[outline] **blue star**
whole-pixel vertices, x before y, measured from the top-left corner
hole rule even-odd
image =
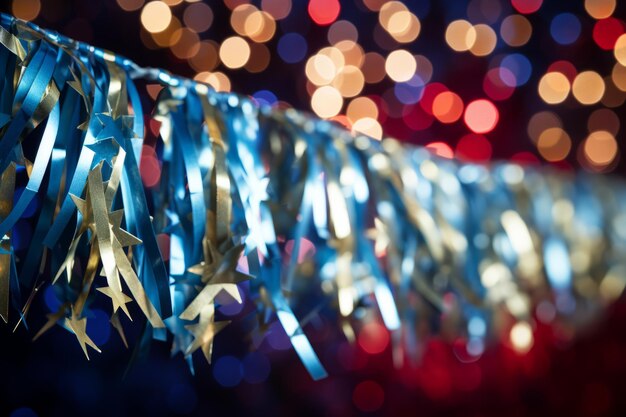
[[[113,159],[118,155],[120,146],[118,142],[114,138],[110,137],[109,138],[103,139],[91,144],[85,146],[93,151],[95,155],[92,165],[95,166],[104,160],[112,167],[113,165]]]

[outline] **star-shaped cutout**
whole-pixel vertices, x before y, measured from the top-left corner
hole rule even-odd
[[[194,340],[192,344],[188,346],[185,352],[186,355],[190,355],[197,350],[201,349],[208,363],[211,363],[211,357],[214,337],[218,333],[230,323],[229,321],[214,322],[214,307],[210,305],[204,308],[201,314],[199,323],[185,326],[186,329],[193,334]]]
[[[110,297],[113,304],[113,313],[117,312],[118,309],[120,309],[132,320],[129,311],[125,305],[133,300],[119,289],[115,289],[109,286],[96,288],[98,291],[107,296]]]
[[[114,159],[118,156],[120,147],[119,143],[112,137],[99,140],[94,143],[85,146],[90,149],[96,154],[91,165],[95,166],[102,161],[106,161],[109,166],[113,167]]]
[[[112,138],[116,140],[118,144],[124,148],[125,141],[124,139],[128,138],[132,139],[136,136],[133,130],[134,120],[134,116],[121,116],[117,118],[113,118],[110,114],[104,113],[97,113],[96,116],[102,124],[102,128],[98,133],[96,137],[97,140]]]
[[[87,318],[78,318],[73,312],[71,317],[65,319],[65,323],[69,328],[75,335],[80,345],[88,360],[89,360],[88,352],[86,346],[89,346],[101,354],[101,351],[89,337],[86,332]]]
[[[109,213],[109,218],[111,226],[111,230],[122,247],[134,246],[143,243],[140,239],[126,231],[121,228],[121,224],[124,213],[123,209],[121,209],[113,212]]]

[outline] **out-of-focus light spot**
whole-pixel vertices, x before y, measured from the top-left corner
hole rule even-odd
[[[433,115],[441,122],[447,124],[457,122],[463,113],[463,100],[456,94],[448,90],[437,95],[433,101],[432,110]]]
[[[537,147],[539,152],[544,159],[551,162],[556,162],[565,159],[571,150],[571,140],[568,134],[561,128],[556,127],[547,129],[540,134],[537,143]]]
[[[331,58],[326,55],[317,54],[309,58],[306,65],[305,70],[308,79],[314,84],[318,86],[329,84],[335,78],[337,71],[337,67]]]
[[[12,411],[9,415],[9,417],[38,417],[38,414],[30,408],[26,407],[21,407]],[[20,1],[22,0],[17,0]]]
[[[91,315],[87,321],[86,332],[96,345],[100,346],[106,343],[110,339],[111,327],[109,321],[109,317],[103,310],[97,309],[91,309]]]
[[[326,56],[330,58],[333,63],[336,72],[346,64],[346,59],[344,53],[336,47],[326,47],[319,50],[318,55],[322,56]]]
[[[211,71],[216,68],[219,62],[219,51],[218,53],[219,46],[214,41],[207,40],[199,42],[198,52],[192,57],[188,61],[191,66],[194,70],[199,72],[204,71]]]
[[[374,118],[368,117],[363,117],[354,122],[351,130],[355,133],[361,133],[368,136],[378,140],[382,140],[383,132],[382,127],[378,121]]]
[[[332,86],[338,90],[343,97],[355,97],[362,91],[364,84],[364,79],[363,75],[358,67],[350,65],[346,65],[340,69],[332,83]]]
[[[588,14],[592,17],[596,19],[603,19],[608,17],[612,15],[616,7],[616,0],[585,0],[584,7]]]
[[[422,98],[425,84],[422,79],[418,75],[414,75],[411,79],[405,82],[397,83],[394,87],[394,93],[396,97],[401,103],[406,104],[413,104],[417,102]]]
[[[447,143],[439,141],[435,141],[430,143],[425,146],[425,148],[434,154],[440,157],[451,159],[454,157],[454,153],[451,147]]]
[[[170,8],[164,3],[160,1],[152,1],[147,3],[142,10],[140,19],[141,19],[142,24],[147,31],[153,33],[163,32],[169,25],[172,19],[172,14]]]
[[[355,387],[352,396],[353,402],[357,409],[364,412],[374,412],[380,409],[384,403],[385,393],[381,386],[376,382],[369,380],[360,383]]]
[[[309,0],[308,8],[308,12],[312,20],[317,24],[323,26],[332,24],[336,20],[339,15],[341,8],[340,4],[338,0]]]
[[[388,346],[390,339],[388,330],[383,325],[376,322],[369,322],[363,326],[358,335],[358,344],[364,351],[370,354],[378,354],[383,352]]]
[[[252,43],[250,46],[250,57],[244,67],[248,72],[253,73],[259,73],[265,70],[268,66],[270,62],[271,57],[271,53],[265,44],[256,43]]]
[[[622,34],[615,43],[614,48],[614,54],[616,59],[622,66],[626,66],[626,34]]]
[[[180,34],[179,30],[181,27],[181,22],[173,15],[169,24],[163,31],[158,32],[150,33],[151,39],[160,47],[170,47],[174,45],[179,39]]]
[[[370,11],[377,12],[381,9],[384,4],[388,2],[388,0],[363,0],[363,3]]]
[[[492,148],[491,144],[484,136],[476,134],[467,134],[460,139],[456,146],[456,157],[463,161],[483,163],[488,162],[491,158],[492,152]]]
[[[605,106],[609,108],[613,108],[620,107],[626,100],[626,94],[622,91],[616,87],[611,76],[604,77],[605,88],[605,92],[602,98],[601,103]]]
[[[196,32],[186,28],[180,28],[172,35],[178,40],[170,46],[170,48],[173,54],[180,59],[190,59],[198,53],[200,49],[200,41]]]
[[[258,31],[262,30],[263,20],[263,16],[260,14],[256,14],[260,11],[253,5],[249,4],[241,4],[234,9],[230,16],[230,23],[232,28],[241,36],[248,36],[249,31]],[[252,18],[248,20],[251,16]]]
[[[624,24],[622,21],[612,17],[603,19],[596,22],[593,29],[593,39],[599,47],[605,50],[612,50],[614,47],[618,39],[624,32]]]
[[[370,118],[377,119],[379,113],[378,108],[375,102],[371,99],[367,97],[357,97],[348,104],[346,112],[346,116],[350,119],[351,123],[353,123],[359,119],[368,117]]]
[[[329,118],[335,116],[340,112],[343,105],[343,99],[340,93],[336,88],[329,86],[323,86],[314,91],[311,100],[311,106],[314,112],[321,118]]]
[[[415,73],[417,66],[414,56],[405,50],[399,49],[390,53],[387,58],[385,64],[385,70],[388,76],[393,80],[397,82],[409,81]]]
[[[358,38],[358,30],[354,24],[346,20],[338,20],[331,25],[328,31],[327,37],[330,44],[333,45],[341,41],[346,40],[357,42]]]
[[[268,41],[272,39],[276,31],[276,22],[269,13],[263,12],[259,12],[250,16],[246,21],[247,26],[248,21],[260,19],[262,23],[259,30],[251,30],[246,34],[249,38],[258,43],[263,43]],[[254,23],[252,27],[256,27]]]
[[[548,111],[543,111],[535,114],[531,117],[528,123],[527,128],[527,132],[530,139],[536,144],[541,133],[550,128],[562,128],[562,123],[559,117],[555,113]]]
[[[568,97],[570,90],[570,83],[566,76],[559,72],[549,72],[541,78],[538,88],[540,97],[548,104],[556,104],[561,103]]]
[[[594,104],[600,101],[604,93],[605,88],[604,81],[598,73],[594,71],[585,71],[578,74],[573,83],[572,88],[572,92],[574,96],[581,104],[588,105]]]
[[[182,0],[160,0],[169,6],[171,7],[176,6],[182,3],[184,1]]]
[[[208,84],[213,87],[216,91],[221,92],[229,92],[231,88],[231,84],[229,79],[226,75],[221,72],[208,72],[204,71],[197,74],[194,78],[197,81],[203,82]]]
[[[424,83],[428,83],[431,79],[433,74],[433,67],[431,62],[426,56],[422,55],[415,55],[415,58],[417,66],[416,74],[419,76]]]
[[[196,409],[198,400],[195,390],[190,384],[183,382],[179,383],[172,381],[168,385],[166,398],[165,398],[167,405],[173,414],[181,415],[180,414],[186,415],[191,414]]]
[[[626,93],[626,66],[622,66],[620,63],[616,63],[613,68],[611,77],[612,77],[613,82],[618,89]]]
[[[516,14],[505,17],[502,22],[500,28],[500,35],[506,44],[513,47],[517,47],[525,45],[529,40],[532,34],[532,26],[526,17]]]
[[[232,387],[236,386],[241,382],[242,376],[241,362],[236,358],[232,356],[221,356],[212,367],[213,375],[216,381],[223,387]]]
[[[476,33],[476,39],[470,48],[470,52],[476,56],[485,56],[491,54],[495,48],[497,41],[497,37],[495,31],[489,26],[485,24],[479,24],[474,26],[474,29]]]
[[[420,105],[427,114],[432,115],[432,109],[433,103],[435,99],[441,92],[448,91],[448,88],[444,85],[440,83],[431,83],[426,85],[421,99],[420,101]]]
[[[603,167],[610,164],[616,158],[618,150],[618,145],[614,136],[608,131],[601,130],[593,132],[587,137],[584,143],[584,154],[590,163],[597,167]]]
[[[469,129],[476,133],[486,133],[492,131],[497,124],[499,118],[499,114],[498,110],[494,104],[488,100],[484,99],[479,99],[469,103],[465,109],[464,120]]]
[[[219,56],[224,65],[229,68],[234,69],[243,67],[247,62],[250,56],[250,47],[246,41],[242,38],[237,36],[233,36],[224,40],[219,49]]]
[[[510,341],[513,346],[515,350],[521,353],[525,353],[529,351],[534,343],[534,339],[531,327],[529,323],[525,322],[517,322],[512,328],[510,332]]]
[[[255,93],[252,96],[256,101],[262,104],[267,105],[271,105],[275,104],[278,100],[275,94],[272,92],[268,90],[260,90]]]
[[[385,58],[381,55],[375,52],[369,52],[364,55],[364,61],[362,67],[365,82],[371,84],[375,84],[383,80],[385,76]]]
[[[270,14],[275,20],[279,20],[283,19],[287,17],[291,11],[292,7],[292,0],[261,0],[261,9],[266,12]]]
[[[418,36],[421,29],[421,25],[419,20],[403,3],[396,1],[389,1],[383,5],[379,13],[379,23],[397,42],[404,43],[408,43],[414,41]]]
[[[554,62],[548,67],[547,72],[559,72],[566,76],[571,85],[574,80],[578,72],[575,66],[571,62],[564,60],[560,60]]]
[[[121,8],[125,11],[134,11],[138,10],[143,6],[145,1],[143,0],[117,0],[117,2],[120,8]],[[17,0],[20,1],[22,0]]]
[[[476,41],[477,35],[475,27],[469,22],[465,20],[455,20],[448,25],[445,34],[445,38],[448,45],[454,50],[458,52],[461,52],[470,50]]]
[[[528,14],[536,12],[541,7],[543,0],[511,0],[512,6],[520,13],[524,14]]]
[[[198,33],[206,31],[212,26],[214,16],[211,7],[205,3],[197,2],[199,3],[193,3],[186,7],[183,17],[183,21],[188,28]]]
[[[502,2],[499,0],[471,0],[467,7],[467,15],[470,21],[479,22],[484,22],[490,24],[492,24],[498,21],[502,12]]]
[[[620,127],[620,120],[616,113],[609,109],[598,109],[593,112],[589,117],[587,125],[589,132],[604,130],[609,132],[615,137],[619,131]]]
[[[488,97],[494,100],[499,101],[506,100],[511,97],[515,89],[516,82],[515,77],[511,71],[506,68],[496,67],[498,68],[493,68],[488,71],[483,81],[483,89]]]
[[[554,40],[561,45],[568,45],[574,43],[580,35],[581,29],[581,23],[577,16],[571,13],[562,13],[555,16],[552,20],[550,26],[550,32]]]
[[[509,72],[513,74],[515,83],[514,88],[526,84],[530,77],[532,72],[532,65],[526,56],[516,53],[515,54],[511,54],[504,57],[501,62],[501,68],[506,68]],[[508,83],[508,77],[502,72],[501,79],[506,83]]]
[[[161,174],[161,167],[156,153],[153,147],[144,145],[142,149],[140,168],[140,173],[143,184],[148,188],[154,187],[159,183]]]
[[[12,12],[14,16],[20,19],[28,21],[34,20],[39,14],[41,10],[41,4],[40,0],[14,0],[12,4]]]
[[[250,0],[224,0],[224,4],[231,10],[233,10],[242,5],[250,3]],[[201,0],[187,0],[185,1],[192,2],[199,1]]]
[[[335,46],[336,49],[340,51],[343,56],[344,61],[346,66],[351,65],[359,68],[363,65],[364,55],[363,50],[361,46],[353,41],[349,40],[344,40],[338,42]]]
[[[393,1],[388,1],[380,8],[378,18],[380,24],[383,28],[389,32],[390,26],[390,19],[398,13],[403,12],[408,12],[409,10],[405,4],[399,1],[391,0]],[[400,24],[404,24],[406,26],[403,28],[399,28],[399,30],[403,30],[407,28],[409,24],[408,19],[403,22],[400,21],[396,22],[396,25]]]
[[[308,46],[305,38],[301,34],[295,33],[287,33],[280,38],[278,43],[277,50],[280,57],[287,63],[296,63],[302,61],[307,53]]]

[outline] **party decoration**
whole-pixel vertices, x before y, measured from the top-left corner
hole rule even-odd
[[[515,348],[523,352],[532,346],[534,320],[565,320],[580,326],[620,295],[626,284],[626,187],[617,179],[580,173],[570,174],[512,163],[464,164],[432,153],[432,149],[402,145],[393,139],[376,140],[292,109],[280,110],[236,94],[215,92],[205,84],[172,75],[163,70],[142,68],[127,59],[2,14],[0,33],[0,177],[0,315],[5,322],[41,327],[40,318],[27,316],[40,288],[49,286],[60,303],[34,337],[42,337],[57,324],[74,334],[86,356],[100,349],[88,335],[89,309],[98,302],[108,306],[112,323],[126,345],[125,326],[145,319],[146,325],[136,350],[146,349],[145,339],[171,340],[173,353],[182,352],[193,371],[192,355],[199,349],[210,362],[215,338],[230,322],[226,308],[236,302],[255,310],[255,335],[263,335],[274,320],[280,323],[301,361],[314,380],[327,375],[305,328],[312,315],[335,321],[349,340],[360,327],[380,318],[393,337],[395,361],[418,358],[427,333],[453,332],[467,336],[469,354],[480,355],[488,339],[505,334]],[[150,118],[136,84],[146,81],[163,86]],[[497,109],[487,121],[468,110],[464,121],[476,132],[488,131],[497,120]],[[146,123],[159,126],[160,141],[154,146],[145,143]],[[477,108],[496,109],[486,100],[472,104]],[[310,15],[322,20],[321,12],[311,5]],[[397,78],[406,76],[397,65]]]

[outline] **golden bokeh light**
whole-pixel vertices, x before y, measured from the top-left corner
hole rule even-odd
[[[187,28],[179,28],[174,35],[177,39],[170,48],[173,54],[180,59],[190,59],[198,53],[200,49],[200,41],[197,33]]]
[[[367,97],[358,97],[349,102],[347,107],[346,114],[351,123],[355,123],[357,120],[368,117],[369,118],[377,119],[379,113],[378,108],[375,102],[371,99]]]
[[[445,39],[448,45],[454,50],[458,52],[461,52],[470,50],[476,41],[477,35],[475,27],[469,22],[465,20],[455,20],[448,25],[445,34]]]
[[[231,88],[231,84],[229,79],[226,75],[221,72],[199,72],[194,78],[194,80],[208,84],[213,87],[216,91],[221,92],[229,92]]]
[[[389,54],[385,62],[385,70],[388,76],[393,80],[397,82],[404,82],[410,80],[413,76],[417,68],[417,64],[413,55],[407,51],[402,49],[398,49]]]
[[[363,62],[362,69],[366,83],[371,84],[375,84],[383,80],[386,74],[385,71],[385,58],[377,52],[369,52],[364,54],[364,58]]]
[[[626,66],[622,66],[620,63],[616,63],[613,68],[611,76],[613,82],[618,89],[622,91],[626,92]]]
[[[531,327],[529,323],[521,321],[517,323],[511,328],[510,335],[510,341],[514,349],[520,353],[525,353],[529,351],[534,343],[534,339]]]
[[[340,112],[343,105],[343,99],[339,91],[335,88],[331,86],[323,86],[314,91],[311,100],[311,106],[314,112],[321,118],[329,118],[335,116]]]
[[[559,72],[547,72],[540,80],[538,87],[538,91],[541,98],[548,104],[558,104],[564,102],[570,91],[570,83],[567,77],[563,74]]]
[[[192,57],[188,61],[192,68],[197,72],[210,71],[216,68],[219,63],[219,46],[216,42],[208,40],[200,41],[198,52]]]
[[[338,90],[343,97],[355,97],[361,92],[364,86],[364,76],[358,67],[350,65],[346,65],[340,69],[332,83],[332,86]]]
[[[382,127],[378,121],[374,118],[369,117],[366,117],[359,119],[353,124],[352,129],[352,133],[360,133],[368,136],[378,140],[382,139],[383,132]]]
[[[590,163],[597,167],[603,167],[613,162],[617,155],[618,149],[618,145],[614,136],[609,131],[600,130],[591,133],[586,139],[584,143],[584,152],[585,156]]]
[[[319,86],[327,85],[332,82],[336,75],[338,70],[332,59],[327,55],[319,54],[311,56],[308,60],[305,67],[305,72],[307,77],[314,85]]]
[[[14,0],[12,4],[12,12],[14,16],[18,18],[26,21],[30,21],[35,19],[39,14],[41,10],[41,4],[40,0]]]
[[[596,19],[603,19],[608,17],[612,15],[616,7],[616,0],[585,0],[584,7],[588,14],[592,17]]]
[[[479,24],[474,26],[474,30],[476,34],[476,38],[470,48],[471,53],[476,56],[484,56],[488,55],[492,53],[496,46],[497,40],[497,36],[494,30],[489,26],[485,24]]]
[[[622,34],[617,40],[614,47],[614,54],[616,59],[622,66],[626,66],[626,34]]]
[[[532,34],[532,26],[528,19],[522,15],[515,14],[507,17],[502,21],[500,28],[500,35],[506,44],[513,47],[517,47],[525,45],[529,40]]]
[[[257,21],[259,26],[255,30],[261,30],[262,22],[262,15],[257,15],[248,23],[248,18],[259,11],[256,7],[250,4],[242,4],[235,7],[230,16],[230,22],[231,26],[236,33],[242,36],[247,36],[247,30],[254,29],[254,22]],[[246,30],[246,23],[248,27]]]
[[[587,125],[589,132],[604,130],[610,132],[614,137],[619,132],[620,126],[620,120],[616,113],[609,109],[604,108],[595,110],[589,117]]]
[[[578,74],[574,80],[572,87],[572,92],[574,96],[581,104],[588,105],[594,104],[600,101],[604,93],[605,87],[603,78],[595,71],[585,71]]]
[[[271,53],[265,44],[259,43],[254,43],[250,45],[251,51],[250,57],[248,61],[244,67],[248,72],[253,73],[259,73],[265,70],[269,65],[271,58]]]
[[[233,69],[241,68],[247,63],[251,53],[250,47],[246,41],[242,38],[237,36],[233,36],[224,40],[219,49],[219,57],[226,67]]]
[[[158,33],[166,30],[172,20],[172,14],[168,5],[161,1],[150,1],[143,7],[140,18],[142,24],[147,31],[153,33]]]
[[[152,40],[160,47],[171,47],[178,41],[181,34],[179,30],[181,28],[181,24],[179,20],[174,16],[173,16],[168,26],[165,30],[158,32],[150,33]]]
[[[545,129],[540,135],[537,141],[537,148],[542,157],[546,160],[552,162],[557,162],[566,158],[570,151],[572,144],[569,135],[563,129],[556,127]]]
[[[390,27],[390,21],[392,17],[396,14],[400,12],[408,12],[408,8],[400,1],[388,1],[380,8],[378,18],[380,24],[385,30],[389,32],[391,28]]]
[[[291,11],[292,7],[292,0],[261,0],[261,9],[271,15],[273,19],[278,20],[284,19],[288,16]]]
[[[561,120],[558,115],[552,112],[548,111],[542,111],[533,115],[530,119],[527,126],[527,132],[529,136],[533,143],[537,143],[539,137],[544,130],[551,128],[562,128],[562,124]]]
[[[146,0],[117,0],[117,2],[120,8],[125,11],[134,11],[138,10],[144,5],[145,1]]]
[[[345,40],[338,42],[334,47],[341,52],[343,56],[344,65],[350,65],[355,66],[360,68],[362,66],[364,58],[364,53],[362,47],[357,43],[353,41],[349,40]]]

